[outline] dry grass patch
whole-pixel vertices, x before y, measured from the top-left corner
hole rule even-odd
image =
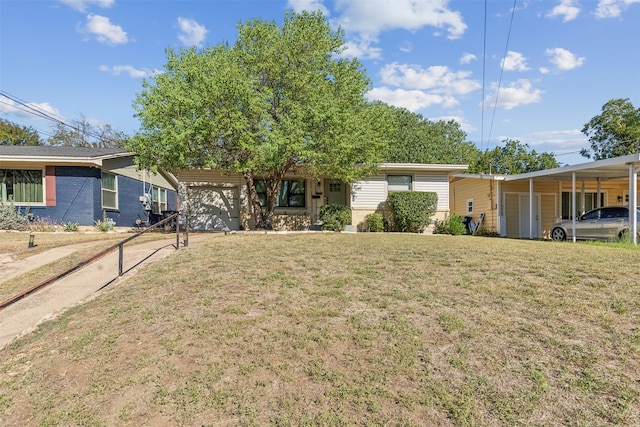
[[[134,277],[87,304],[75,308],[0,351],[0,424],[7,425],[469,425],[636,425],[640,415],[640,270],[640,251],[625,248],[485,238],[388,234],[300,234],[296,235],[232,235],[189,246],[160,263],[150,265]]]

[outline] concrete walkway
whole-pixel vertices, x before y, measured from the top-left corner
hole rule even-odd
[[[166,239],[134,245],[124,246],[123,269],[123,276],[118,277],[118,249],[113,252],[53,283],[0,310],[0,349],[17,338],[35,329],[40,323],[53,318],[73,306],[86,301],[96,296],[98,291],[107,285],[123,278],[131,277],[141,265],[157,261],[176,252],[176,238]],[[61,258],[86,245],[80,244],[54,249],[37,255],[38,260],[32,257],[6,265],[2,269],[3,280],[7,272],[6,280]],[[215,235],[213,234],[189,235],[190,246]]]

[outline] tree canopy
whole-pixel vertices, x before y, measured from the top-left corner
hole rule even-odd
[[[234,45],[223,44],[203,49],[167,49],[166,71],[143,82],[143,89],[133,102],[142,126],[126,147],[137,154],[139,165],[173,171],[197,167],[209,167],[242,174],[246,182],[257,228],[271,228],[278,187],[286,174],[293,171],[313,177],[324,176],[350,182],[374,172],[386,147],[382,131],[384,116],[363,97],[370,87],[370,82],[357,59],[345,59],[338,56],[344,49],[343,33],[331,30],[321,13],[298,13],[288,12],[282,25],[257,19],[238,24],[238,38]],[[264,182],[266,189],[266,205],[261,207],[255,186],[256,179]]]
[[[507,174],[511,175],[532,172],[545,169],[554,168],[559,166],[553,153],[544,152],[540,153],[530,149],[529,144],[524,144],[517,140],[511,139],[504,139],[504,147],[496,147],[490,150],[488,149],[481,154],[477,162],[470,164],[469,173],[482,173]]]
[[[601,114],[594,117],[584,125],[582,131],[588,138],[591,148],[581,150],[581,155],[588,158],[592,157],[597,160],[621,156],[631,154],[640,153],[640,108],[635,108],[628,97],[623,99],[613,99],[604,104]]]
[[[388,148],[386,156],[386,161],[399,163],[470,164],[476,161],[480,153],[475,144],[466,140],[466,133],[460,128],[460,124],[454,120],[434,122],[424,118],[419,114],[411,112],[403,108],[398,108],[380,103],[378,107],[391,117],[386,122],[391,124],[386,128],[389,132],[387,136],[388,142]]]
[[[35,128],[22,126],[0,118],[0,145],[20,145],[27,146],[42,145],[43,142]]]
[[[121,147],[126,139],[124,133],[116,130],[108,124],[93,124],[82,115],[81,119],[72,121],[73,127],[60,123],[55,124],[52,128],[52,135],[46,140],[50,145],[59,146],[75,147],[114,148]]]

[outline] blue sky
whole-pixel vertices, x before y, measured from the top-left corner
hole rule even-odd
[[[588,161],[577,153],[590,145],[580,130],[610,99],[628,97],[636,108],[640,106],[640,0],[387,0],[0,0],[0,90],[11,97],[0,95],[0,117],[39,130],[45,139],[51,132],[52,122],[35,116],[15,100],[69,121],[84,118],[98,124],[107,124],[130,135],[139,130],[132,103],[142,88],[142,79],[163,70],[166,47],[213,46],[224,42],[235,43],[238,23],[257,17],[282,24],[286,11],[322,10],[329,23],[346,31],[347,55],[358,57],[373,83],[368,96],[418,113],[431,120],[456,119],[480,149],[493,148],[506,138],[517,139],[538,151],[553,151],[563,165]]]

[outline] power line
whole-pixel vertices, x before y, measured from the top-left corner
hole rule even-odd
[[[506,59],[508,52],[508,47],[513,24],[514,17],[516,8],[516,0],[514,0],[513,5],[509,28],[505,45],[505,50],[503,58],[500,69],[500,74],[493,111],[492,116],[489,132],[488,141],[489,141],[491,137],[492,129],[495,117],[499,95]]]
[[[486,69],[486,50],[487,28],[487,0],[484,0],[484,11],[483,48],[482,87],[481,115],[481,131],[480,150],[483,151],[484,135],[484,113],[485,91]]]

